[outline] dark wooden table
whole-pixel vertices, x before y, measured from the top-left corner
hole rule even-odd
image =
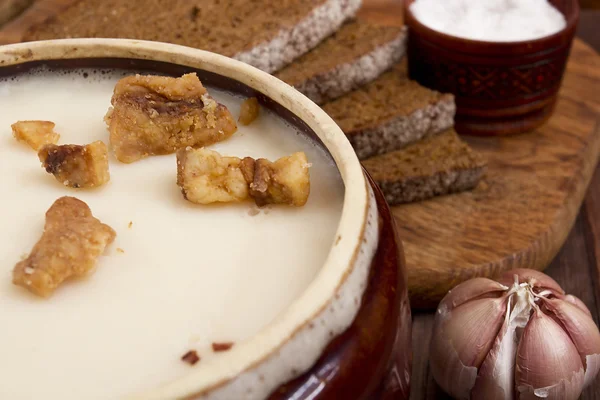
[[[561,250],[545,272],[554,278],[567,292],[577,296],[588,306],[597,325],[600,321],[600,164],[596,170],[574,226]],[[432,332],[434,313],[414,313],[413,318],[413,367],[410,400],[435,399],[449,399],[434,382],[428,367],[429,347]],[[600,11],[583,11],[578,32],[578,36],[600,52]],[[600,377],[596,382],[586,389],[580,399],[586,400],[600,400]]]

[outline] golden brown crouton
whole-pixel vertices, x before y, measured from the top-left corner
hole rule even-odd
[[[19,121],[11,125],[13,136],[19,141],[26,143],[33,149],[37,151],[46,144],[56,144],[61,136],[54,131],[55,124],[50,121]]]
[[[53,174],[58,181],[69,187],[76,188],[90,188],[97,187],[102,185],[110,180],[107,146],[101,141],[97,141],[84,146],[76,145],[46,145],[38,152],[38,156],[47,172]]]
[[[116,236],[115,231],[92,216],[91,210],[85,202],[72,197],[62,197],[57,200],[46,213],[46,220],[43,234],[27,258],[15,265],[13,272],[13,284],[24,287],[38,296],[49,297],[61,283],[72,276],[82,276],[93,270],[97,259],[104,251],[107,245],[113,242]]]
[[[242,102],[240,111],[240,115],[238,121],[243,125],[248,125],[254,121],[258,117],[259,113],[259,104],[257,98],[253,97],[247,99]]]
[[[178,173],[177,183],[180,187],[185,198],[191,202],[199,204],[207,204],[217,202],[229,202],[242,201],[252,197],[259,206],[270,204],[286,204],[296,206],[303,206],[306,202],[310,193],[309,166],[304,152],[298,152],[273,162],[263,159],[255,160],[249,157],[242,159],[235,157],[223,157],[217,152],[206,149],[197,149],[187,148],[177,151]]]
[[[178,78],[158,76],[130,76],[122,79],[116,84],[111,102],[112,106],[105,118],[110,134],[110,141],[118,160],[127,164],[151,155],[169,154],[187,146],[200,147],[224,140],[232,135],[237,129],[236,123],[226,106],[216,103],[193,72]]]

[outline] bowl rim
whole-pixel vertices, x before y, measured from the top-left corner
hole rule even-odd
[[[58,39],[0,46],[0,68],[33,62],[72,59],[117,58],[159,61],[207,71],[233,79],[267,96],[297,116],[313,130],[334,159],[345,186],[342,211],[332,246],[323,265],[313,280],[300,296],[270,323],[252,337],[235,345],[232,350],[197,365],[195,370],[171,383],[126,398],[154,399],[199,397],[224,399],[235,398],[260,398],[261,391],[267,392],[295,377],[290,371],[291,364],[298,375],[306,370],[315,362],[331,339],[330,332],[341,333],[351,324],[360,306],[360,299],[365,288],[370,264],[376,249],[379,235],[377,209],[372,189],[365,178],[360,162],[344,133],[324,111],[295,89],[269,74],[242,62],[217,54],[174,44],[126,39]],[[247,397],[246,388],[249,383],[255,384],[253,396]],[[257,377],[270,372],[274,374],[265,379],[259,385]],[[311,324],[316,320],[322,320],[324,324]],[[306,337],[312,337],[311,342],[306,342]]]
[[[408,26],[421,32],[425,32],[430,38],[433,37],[448,44],[454,44],[461,47],[476,48],[482,47],[492,49],[497,51],[514,49],[515,45],[523,46],[525,52],[530,52],[538,49],[547,47],[549,43],[561,43],[566,35],[570,37],[574,33],[579,20],[580,10],[580,6],[578,0],[571,0],[573,12],[569,15],[564,14],[566,21],[565,27],[556,33],[536,39],[506,42],[500,42],[472,39],[465,38],[448,34],[431,28],[419,21],[413,14],[409,7],[417,0],[404,0],[403,8],[405,20]]]

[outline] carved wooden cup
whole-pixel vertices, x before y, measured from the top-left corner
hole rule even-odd
[[[455,95],[457,104],[456,127],[460,134],[497,135],[521,133],[533,130],[544,122],[551,115],[559,89],[579,17],[579,5],[577,0],[549,0],[553,5],[566,16],[566,28],[555,34],[535,40],[516,42],[491,42],[466,39],[448,35],[426,27],[413,16],[409,8],[415,0],[405,0],[405,20],[410,29],[408,45],[409,76],[425,86]]]

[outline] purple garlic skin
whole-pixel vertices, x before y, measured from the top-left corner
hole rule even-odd
[[[549,400],[576,400],[584,388],[592,382],[600,370],[600,333],[584,303],[573,295],[566,295],[558,283],[548,276],[538,271],[525,269],[517,269],[508,272],[496,281],[485,278],[475,278],[460,284],[450,291],[440,303],[437,310],[431,346],[430,367],[435,380],[449,394],[457,399],[486,400],[540,399]]]
[[[540,311],[535,310],[532,315],[524,331],[517,350],[515,379],[520,399],[552,398],[559,399],[579,398],[583,388],[584,376],[584,368],[576,348],[563,328],[550,317]]]

